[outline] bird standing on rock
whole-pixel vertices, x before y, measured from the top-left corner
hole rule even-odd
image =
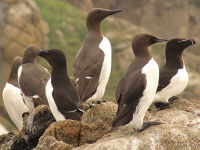
[[[73,85],[67,73],[67,67],[65,54],[60,50],[56,49],[50,49],[52,50],[40,51],[39,50],[38,55],[46,59],[51,66],[52,70],[51,72],[51,76],[46,86],[46,94],[49,105],[52,112],[54,116],[57,121],[62,120],[69,119],[76,120],[80,120],[81,116],[82,116],[83,112],[80,108],[79,102],[80,102],[77,90],[76,89]]]
[[[18,129],[19,130],[23,129],[22,128],[23,122],[22,114],[27,111],[27,108],[23,100],[21,93],[21,91],[18,84],[18,69],[19,67],[22,63],[22,58],[17,56],[13,60],[12,66],[8,81],[7,82],[4,88],[2,93],[4,105],[11,119]]]
[[[148,109],[152,102],[155,95],[158,84],[159,74],[159,68],[157,64],[154,60],[148,48],[149,46],[158,42],[163,42],[167,40],[163,39],[160,39],[152,35],[147,34],[139,34],[135,36],[132,42],[132,46],[134,54],[135,54],[135,58],[129,66],[125,74],[120,81],[117,87],[116,94],[116,99],[118,103],[118,110],[116,116],[113,121],[112,130],[119,126],[125,125],[133,129],[141,131],[148,127],[148,126],[161,124],[157,122],[150,122],[143,124],[143,120],[145,113]]]
[[[31,45],[27,47],[24,53],[22,65],[19,67],[18,74],[18,80],[20,88],[22,92],[23,98],[28,109],[30,111],[32,110],[39,105],[44,104],[48,105],[47,100],[45,93],[45,87],[50,75],[47,69],[43,67],[39,64],[36,62],[37,54],[38,50],[39,52],[39,48],[35,45]]]
[[[93,8],[88,14],[86,22],[88,31],[88,33],[85,38],[83,42],[82,46],[75,57],[73,65],[74,75],[79,93],[81,103],[87,102],[87,103],[91,104],[91,103],[96,101],[100,101],[104,94],[107,83],[110,75],[111,69],[111,45],[108,39],[103,35],[100,24],[102,20],[108,16],[121,12],[123,10],[119,9],[111,10],[99,8]]]
[[[160,69],[159,78],[159,82],[156,95],[155,96],[154,100],[156,107],[157,107],[161,109],[169,107],[169,99],[180,94],[186,87],[188,82],[188,74],[186,70],[182,56],[183,51],[188,47],[196,43],[193,39],[183,39],[176,38],[169,40],[166,46],[165,54],[166,58],[166,63]]]

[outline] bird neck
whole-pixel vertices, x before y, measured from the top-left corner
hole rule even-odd
[[[62,67],[52,67],[51,79],[52,85],[54,85],[55,87],[56,83],[62,83],[70,80],[67,73],[67,68],[65,67],[60,68]]]
[[[89,35],[90,34],[94,34],[100,37],[103,36],[100,23],[98,22],[93,23],[87,22],[87,27]]]
[[[149,47],[138,47],[134,49],[133,47],[133,50],[136,58],[137,57],[143,57],[152,58],[151,54],[148,48]]]
[[[23,62],[23,64],[28,63],[36,63],[36,59],[34,58],[30,58],[24,57],[23,60],[22,64]]]
[[[9,77],[8,82],[9,83],[17,87],[19,87],[18,84],[18,74],[17,69],[19,68],[15,67],[12,67]]]
[[[183,65],[183,63],[182,54],[179,54],[179,53],[175,51],[171,52],[172,51],[168,52],[166,50],[166,65],[171,67],[174,68],[178,68],[176,69],[183,68],[184,63]]]

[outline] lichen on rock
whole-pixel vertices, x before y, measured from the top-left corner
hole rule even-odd
[[[35,150],[77,150],[90,150],[109,149],[124,150],[133,149],[138,150],[142,149],[149,150],[156,149],[169,150],[186,149],[199,150],[200,144],[200,118],[198,113],[194,113],[199,110],[199,105],[190,102],[186,100],[179,99],[172,102],[169,109],[152,111],[152,113],[147,112],[144,119],[144,122],[158,120],[164,123],[159,125],[149,127],[145,130],[141,132],[137,132],[129,128],[122,127],[110,132],[112,122],[117,110],[117,105],[112,102],[107,102],[98,104],[84,112],[81,122],[72,120],[66,120],[55,122],[53,117],[47,117],[52,115],[49,108],[46,106],[39,106],[29,115],[24,120],[24,128],[20,133],[16,134],[10,133],[6,135],[0,136],[0,149],[6,149],[9,147],[14,150],[21,148],[27,150],[35,147]],[[31,142],[26,139],[32,139]]]

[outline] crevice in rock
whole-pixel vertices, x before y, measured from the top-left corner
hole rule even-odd
[[[82,123],[80,123],[80,127],[78,137],[78,148],[80,146],[81,134],[82,127]]]

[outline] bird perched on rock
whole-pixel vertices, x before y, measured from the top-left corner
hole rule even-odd
[[[87,26],[88,32],[83,42],[82,46],[75,57],[73,64],[74,76],[77,83],[77,87],[79,92],[80,98],[81,103],[87,102],[91,104],[92,102],[96,101],[100,101],[104,94],[107,83],[110,75],[111,67],[111,46],[109,41],[102,33],[101,27],[100,25],[102,20],[108,16],[121,12],[123,10],[119,9],[111,10],[99,8],[93,8],[88,14],[86,22]]]
[[[83,112],[82,111],[79,107],[79,98],[78,93],[76,89],[73,85],[67,73],[67,69],[66,58],[64,54],[61,50],[55,49],[50,49],[52,50],[40,51],[39,50],[38,55],[46,59],[51,66],[52,69],[51,76],[46,86],[46,94],[49,105],[52,112],[57,121],[62,120],[69,119],[76,120],[80,120],[81,117]]]
[[[13,61],[9,77],[7,82],[4,88],[2,93],[4,105],[11,119],[18,129],[19,130],[23,129],[22,128],[23,122],[22,114],[27,111],[27,108],[23,100],[21,93],[21,91],[18,84],[18,69],[19,67],[22,63],[22,58],[17,56],[17,57],[14,58]]]
[[[183,51],[188,47],[196,43],[193,39],[183,39],[175,38],[170,40],[169,40],[166,46],[165,53],[166,58],[166,62],[160,69],[159,78],[159,82],[156,95],[155,94],[154,102],[162,102],[160,103],[156,103],[156,107],[161,108],[159,109],[166,108],[168,104],[166,105],[163,103],[168,103],[170,98],[171,98],[178,95],[186,88],[188,81],[188,74],[186,70],[182,56]]]
[[[33,110],[33,108],[38,106],[39,105],[44,104],[48,105],[47,100],[45,93],[45,87],[50,75],[47,69],[43,67],[39,64],[36,61],[37,55],[37,51],[38,53],[39,49],[38,47],[34,45],[31,45],[27,47],[24,53],[22,65],[19,67],[18,74],[20,88],[22,92],[23,98],[25,101],[25,103],[29,111]]]
[[[161,124],[157,122],[150,122],[143,124],[143,120],[145,113],[148,109],[152,102],[155,95],[158,84],[159,74],[159,68],[157,64],[154,60],[148,48],[151,45],[160,42],[167,41],[164,39],[160,39],[152,35],[147,34],[143,34],[139,34],[135,36],[132,42],[132,46],[134,54],[135,54],[135,58],[129,66],[125,74],[120,81],[117,87],[116,94],[116,99],[118,103],[118,110],[116,116],[113,121],[112,125],[113,129],[119,126],[125,125],[133,129],[141,131],[148,127],[148,126]]]

